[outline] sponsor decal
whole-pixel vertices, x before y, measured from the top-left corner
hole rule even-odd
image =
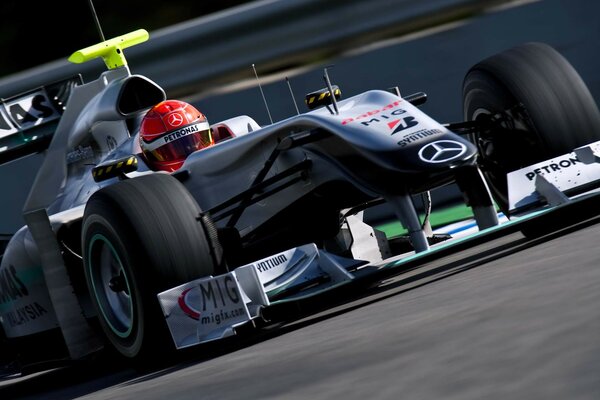
[[[546,165],[542,165],[532,170],[525,173],[526,178],[530,181],[533,181],[537,175],[542,175],[545,173],[557,172],[564,169],[574,166],[582,162],[576,157],[572,157],[570,158],[561,160],[555,163],[551,163]]]
[[[415,126],[418,125],[418,121],[416,121],[414,117],[410,116],[401,119],[395,120],[388,123],[388,127],[393,130],[391,134],[392,135],[393,135],[404,130]]]
[[[459,142],[451,140],[440,140],[426,144],[420,149],[418,154],[421,160],[428,163],[443,163],[460,157],[466,152],[467,148],[465,145]]]
[[[84,146],[78,146],[77,148],[67,154],[67,164],[71,164],[81,160],[93,158],[94,154],[91,146],[82,147]]]
[[[18,128],[14,127],[10,121],[10,119],[6,113],[3,108],[0,108],[0,138],[12,135],[13,133],[18,132]]]
[[[178,139],[195,133],[201,131],[210,129],[209,123],[205,121],[195,124],[189,125],[180,129],[174,131],[164,136],[156,138],[149,142],[146,142],[148,150],[152,151],[165,144],[174,141]]]
[[[517,210],[540,201],[545,201],[546,190],[552,186],[563,193],[578,188],[597,186],[600,174],[600,165],[597,161],[600,153],[600,141],[596,141],[585,146],[574,149],[574,151],[518,169],[507,174],[507,180],[509,203],[509,210]]]
[[[37,302],[33,302],[24,306],[16,308],[2,315],[2,320],[8,323],[11,328],[31,322],[49,313],[47,312],[49,311]]]
[[[238,307],[226,311],[222,309],[219,309],[218,312],[211,312],[202,316],[199,322],[204,325],[220,325],[222,322],[233,319],[237,317],[247,317],[247,312],[245,307]],[[242,318],[243,321],[247,318]]]
[[[190,292],[195,288],[189,288],[184,290],[178,298],[177,302],[180,309],[187,315],[193,319],[198,320],[200,316],[200,312],[194,308],[190,299]]]
[[[186,136],[199,131],[198,126],[198,124],[194,124],[181,129],[175,131],[163,137],[164,143],[168,143],[178,139],[184,136]]]
[[[416,126],[419,122],[412,116],[408,116],[397,118],[399,116],[406,113],[406,110],[399,108],[383,113],[381,111],[388,110],[388,106],[397,104],[399,102],[395,102],[379,110],[370,111],[355,118],[346,119],[341,123],[346,124],[355,120],[370,118],[367,120],[359,122],[366,127],[371,126],[369,125],[385,122],[389,130],[391,130],[391,136],[406,129]],[[376,115],[376,117],[372,116]]]
[[[241,301],[241,297],[238,286],[231,275],[226,275],[221,278],[200,281],[196,287],[188,288],[182,292],[177,301],[180,309],[188,316],[193,319],[198,320],[206,318],[213,319],[213,322],[219,323],[222,319],[217,312],[217,322],[213,312],[206,316],[202,314],[208,310],[222,310],[233,305],[238,305]]]
[[[393,110],[401,104],[401,100],[397,100],[379,109],[373,110],[367,112],[351,118],[346,118],[341,121],[342,125],[346,125],[355,121],[358,121],[375,116],[385,111]],[[403,110],[402,109],[402,113],[407,111]]]
[[[160,293],[157,295],[176,348],[181,348],[230,336],[235,334],[235,328],[251,320],[260,314],[260,306],[270,304],[258,277],[257,272],[252,264],[248,264],[226,274],[198,279]]]
[[[283,263],[288,261],[288,259],[284,253],[278,255],[262,261],[258,262],[255,264],[256,268],[259,273],[265,272]]]
[[[184,120],[183,116],[179,113],[173,113],[168,115],[167,120],[168,124],[172,126],[172,127],[176,127],[180,126],[183,122]]]
[[[443,133],[443,131],[439,129],[424,129],[411,133],[405,136],[400,140],[396,143],[401,147],[404,147],[409,144],[413,143],[430,136],[438,134]]]
[[[7,267],[0,270],[0,305],[16,302],[29,296],[30,292],[22,280],[18,277],[16,269],[12,264]],[[13,328],[27,323],[48,314],[48,310],[36,301],[30,301],[29,303],[21,306],[11,308],[0,317],[7,328]]]
[[[391,135],[393,135],[404,130],[416,126],[419,122],[412,116],[408,116],[399,118],[395,118],[398,116],[406,113],[408,111],[399,108],[387,113],[377,115],[377,117],[371,118],[367,121],[359,122],[363,125],[368,127],[372,124],[386,122],[388,129],[392,130]],[[371,112],[363,115],[357,118],[361,118],[371,113]],[[378,109],[377,113],[381,112]]]
[[[34,126],[39,125],[54,118],[58,118],[59,114],[55,111],[46,95],[44,90],[39,90],[11,101],[2,102],[2,110],[0,113],[0,138],[10,135],[18,131]]]
[[[299,252],[297,247],[257,261],[256,261],[250,265],[255,269],[259,279],[263,285],[268,285],[299,265],[300,260],[305,256],[304,252]]]
[[[4,304],[8,302],[15,301],[18,299],[29,295],[29,291],[23,282],[17,275],[14,265],[10,265],[6,268],[0,270],[0,304]]]

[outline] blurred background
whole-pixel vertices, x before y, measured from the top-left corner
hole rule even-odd
[[[147,76],[163,87],[169,97],[186,99],[204,107],[209,119],[214,122],[239,114],[249,114],[261,124],[270,123],[261,101],[257,101],[257,85],[250,65],[255,65],[264,85],[274,119],[283,119],[295,112],[284,78],[290,77],[296,102],[303,103],[304,93],[323,87],[322,66],[333,65],[332,77],[340,86],[345,97],[372,88],[385,88],[398,85],[404,95],[417,91],[426,91],[431,99],[424,108],[444,120],[461,119],[461,81],[468,68],[481,59],[526,41],[544,41],[555,47],[576,67],[594,94],[600,92],[599,64],[597,41],[600,35],[599,3],[581,0],[306,0],[140,1],[95,0],[93,4],[106,39],[141,28],[150,31],[150,41],[125,50],[132,72]],[[87,0],[30,3],[12,0],[0,2],[0,49],[4,56],[0,65],[0,97],[5,98],[32,88],[80,73],[86,82],[95,79],[105,68],[101,60],[75,65],[65,59],[75,51],[101,41]]]
[[[64,1],[44,1],[28,2],[13,0],[3,0],[0,4],[0,13],[2,20],[0,27],[0,48],[5,56],[0,64],[0,76],[11,74],[61,58],[66,58],[76,50],[86,47],[100,41],[92,15],[88,0]],[[248,2],[251,0],[172,0],[167,2],[155,0],[129,0],[125,1],[103,0],[94,0],[93,5],[98,15],[106,39],[140,28],[152,31]]]

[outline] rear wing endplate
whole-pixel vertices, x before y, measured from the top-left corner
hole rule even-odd
[[[64,110],[73,87],[84,83],[80,74],[72,77],[33,89],[5,99],[0,99],[0,164],[7,162],[26,155],[42,151],[47,148]]]

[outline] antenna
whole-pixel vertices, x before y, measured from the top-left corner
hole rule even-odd
[[[268,105],[261,85],[258,76],[255,66],[254,62],[252,65],[252,68],[254,72],[263,100],[264,103],[270,120],[271,124],[273,124],[273,122]]]
[[[335,114],[339,114],[337,103],[334,92],[328,74],[327,67],[325,67],[324,70],[324,79],[327,85],[328,89],[330,93],[332,104],[334,108],[335,112]]]
[[[299,116],[300,112],[298,108],[290,82],[289,78],[286,76],[285,78],[291,95],[296,111]]]
[[[100,36],[101,41],[104,42],[105,38],[99,22],[99,20],[93,4],[93,0],[89,0],[88,3],[94,19],[95,24]]]
[[[77,51],[68,58],[69,61],[77,64],[89,61],[96,58],[101,57],[109,70],[119,68],[127,65],[127,61],[123,53],[123,49],[133,46],[148,40],[149,36],[148,31],[141,29],[107,40],[105,40],[92,0],[87,0],[102,42]]]

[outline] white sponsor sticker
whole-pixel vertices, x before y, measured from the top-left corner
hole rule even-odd
[[[268,305],[268,300],[252,267],[246,265],[226,274],[196,280],[158,294],[159,300],[173,339],[177,348],[181,348],[226,337],[235,334],[234,328],[245,323],[258,316],[260,307]]]
[[[548,182],[563,192],[600,180],[600,141],[582,147],[562,156],[551,159],[511,172],[507,176],[507,180],[509,196],[509,209],[514,210],[523,207],[541,200],[541,194],[536,191],[536,176],[541,176]]]

